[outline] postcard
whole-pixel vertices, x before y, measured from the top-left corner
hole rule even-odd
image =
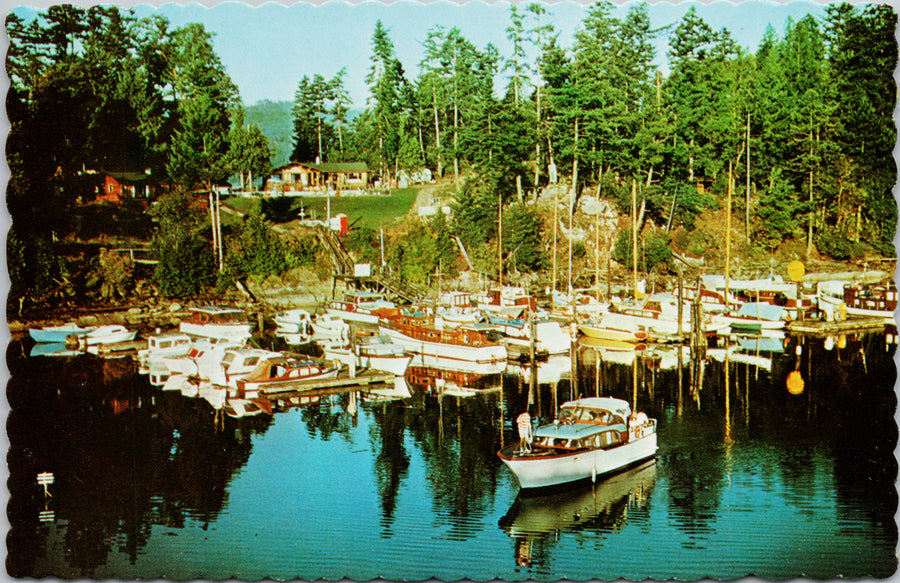
[[[6,115],[8,576],[15,578],[521,581],[890,578],[897,570],[895,236],[897,11],[889,3],[745,2],[360,2],[56,3],[40,0],[6,8]]]

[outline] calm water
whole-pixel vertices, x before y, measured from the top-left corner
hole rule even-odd
[[[549,495],[520,497],[515,480],[494,453],[516,437],[513,420],[529,403],[529,381],[513,368],[480,383],[503,388],[467,398],[432,395],[424,384],[415,385],[410,399],[376,403],[356,394],[333,395],[301,407],[277,404],[274,415],[221,419],[206,401],[152,388],[129,359],[30,357],[30,345],[13,342],[8,350],[9,521],[7,571],[12,577],[221,578],[486,579],[732,578],[752,574],[765,578],[889,577],[897,567],[894,363],[883,334],[836,341],[790,338],[782,352],[740,352],[725,361],[722,352],[712,353],[702,377],[683,367],[681,389],[673,352],[646,353],[633,363],[611,354],[582,353],[576,390],[631,399],[637,378],[638,407],[659,419],[659,460],[603,482]],[[569,362],[542,366],[531,412],[546,418],[557,404],[573,396]],[[39,472],[53,472],[49,499],[35,480]],[[787,391],[800,377],[804,384],[798,395]]]

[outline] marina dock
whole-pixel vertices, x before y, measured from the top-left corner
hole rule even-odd
[[[317,391],[327,391],[332,389],[356,387],[392,382],[396,375],[376,371],[365,371],[352,377],[340,375],[336,378],[307,381],[300,381],[289,383],[274,383],[270,385],[263,384],[259,388],[260,395],[270,398],[285,398],[301,392],[305,394]]]
[[[789,322],[786,326],[787,331],[815,335],[825,335],[841,333],[864,332],[870,332],[884,329],[885,325],[885,320],[881,317],[861,317],[838,321],[795,321]]]

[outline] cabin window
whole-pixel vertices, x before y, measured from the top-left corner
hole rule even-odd
[[[595,444],[596,447],[604,447],[612,445],[619,442],[620,438],[618,432],[614,431],[605,431],[607,432],[600,433],[594,436]]]
[[[228,365],[232,363],[235,357],[235,353],[227,353],[223,358],[222,362],[224,363],[222,364]]]
[[[254,366],[258,363],[259,359],[259,357],[249,357],[245,362],[246,366]]]

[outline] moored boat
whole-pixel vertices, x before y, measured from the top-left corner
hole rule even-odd
[[[614,328],[603,324],[601,319],[600,321],[590,321],[579,324],[578,328],[586,337],[594,339],[638,343],[646,341],[647,337],[646,331],[637,329],[624,329]]]
[[[505,361],[507,357],[507,350],[505,346],[489,341],[485,333],[463,327],[454,329],[438,328],[434,325],[434,318],[422,312],[387,315],[381,319],[379,326],[380,332],[391,338],[394,342],[402,345],[409,351],[427,356],[437,356],[451,359],[481,363]]]
[[[647,418],[643,413],[633,413],[627,401],[606,397],[577,399],[563,404],[555,420],[534,430],[533,439],[528,447],[522,448],[521,443],[514,443],[500,450],[498,456],[516,476],[522,489],[551,487],[587,479],[597,479],[626,469],[638,463],[655,457],[657,450],[656,420]]]
[[[69,323],[60,325],[29,329],[28,332],[32,339],[39,343],[65,343],[69,336],[86,334],[96,329],[96,327],[81,327],[74,323]]]
[[[263,360],[251,371],[235,381],[239,397],[252,398],[259,396],[259,391],[263,389],[270,390],[277,389],[303,390],[303,384],[319,380],[335,378],[341,367],[328,367],[315,361],[290,355],[282,355]]]
[[[897,288],[893,281],[865,285],[837,280],[821,282],[817,285],[817,290],[818,307],[832,319],[840,318],[843,311],[843,316],[882,317],[885,323],[894,323],[894,313],[897,307]]]
[[[312,318],[310,313],[306,310],[298,308],[296,309],[285,310],[276,314],[273,319],[277,327],[276,334],[312,334]]]
[[[343,300],[330,301],[326,308],[328,314],[339,317],[346,322],[354,322],[366,324],[377,324],[380,317],[378,310],[386,308],[396,308],[394,303],[386,300],[383,294],[372,292],[357,291],[346,293]]]
[[[393,343],[387,335],[378,334],[358,337],[355,345],[351,347],[338,347],[328,346],[324,348],[324,356],[326,360],[337,360],[350,367],[351,365],[360,369],[367,368],[393,373],[399,376],[404,375],[413,355],[407,351],[403,345]]]
[[[194,336],[235,339],[245,341],[251,337],[252,324],[248,320],[244,312],[236,308],[212,306],[204,306],[189,309],[191,315],[180,323],[179,330],[184,333]]]
[[[120,325],[105,325],[97,328],[85,334],[76,335],[79,345],[90,346],[132,341],[136,337],[137,331],[128,329]]]
[[[169,331],[151,335],[147,337],[147,347],[138,351],[137,358],[141,371],[149,369],[154,361],[158,361],[164,357],[170,357],[184,355],[188,353],[193,345],[190,336],[178,332]]]

